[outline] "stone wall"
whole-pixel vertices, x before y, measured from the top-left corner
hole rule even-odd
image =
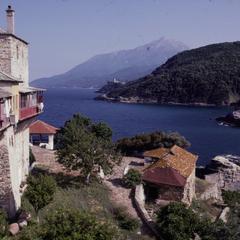
[[[11,38],[9,37],[4,36],[0,36],[0,71],[4,72],[5,73],[10,74],[11,72],[11,53],[10,49],[11,43]]]
[[[183,197],[183,195],[184,189],[182,187],[166,186],[162,185],[164,186],[159,187],[158,190],[159,196],[157,201],[155,202],[158,202],[158,200],[175,201],[181,201]]]
[[[140,217],[145,224],[148,228],[157,238],[157,239],[161,239],[161,237],[156,227],[154,222],[150,216],[145,208],[145,200],[144,189],[142,184],[136,186],[134,197],[134,201],[136,208],[137,211]]]
[[[0,148],[0,185],[0,190],[1,194],[0,201],[0,206],[6,209],[10,216],[15,216],[14,215],[21,204],[21,184],[25,182],[29,171],[29,130],[27,125],[24,127],[20,125],[16,128],[11,126],[6,129],[1,133]]]
[[[25,86],[28,86],[29,76],[29,72],[28,70],[29,66],[28,61],[28,45],[25,43],[12,36],[6,35],[1,35],[0,38],[0,71],[1,71],[23,81]]]
[[[221,189],[234,191],[235,190],[239,191],[240,189],[240,157],[238,156],[226,155],[222,155],[224,156],[216,156],[211,162],[207,169],[210,171],[210,174],[205,175],[205,178],[208,182],[213,183],[217,183],[219,188]]]
[[[187,181],[185,185],[184,190],[182,201],[183,202],[187,204],[188,205],[190,205],[192,201],[192,199],[196,197],[195,192],[195,167],[193,171],[191,174],[187,179]]]
[[[11,179],[10,168],[9,158],[7,142],[8,138],[6,137],[7,133],[6,132],[4,133],[0,133],[1,134],[0,139],[0,206],[4,208],[5,209],[10,210],[12,204],[10,204],[10,200],[12,202],[13,199],[12,196]],[[14,211],[14,209],[11,210]]]
[[[27,45],[21,41],[13,37],[12,36],[11,43],[11,52],[12,56],[11,61],[11,75],[24,81],[23,85],[28,86],[29,77],[29,73],[28,52],[28,45]]]

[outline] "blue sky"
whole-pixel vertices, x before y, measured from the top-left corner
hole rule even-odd
[[[5,27],[5,10],[8,4],[12,4],[16,12],[16,33],[30,43],[30,76],[31,80],[41,77],[48,76],[61,73],[97,54],[123,49],[132,48],[157,39],[163,36],[169,38],[181,41],[185,43],[190,47],[195,47],[217,42],[231,41],[240,40],[240,0],[40,0],[0,0],[0,26]]]

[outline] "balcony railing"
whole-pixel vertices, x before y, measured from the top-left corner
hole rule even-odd
[[[43,111],[43,91],[34,91],[32,92],[30,88],[30,90],[31,92],[26,91],[28,92],[21,93],[20,98],[20,110],[19,119],[20,121],[29,118],[33,117],[39,114]]]
[[[22,120],[33,117],[41,113],[42,111],[42,110],[39,104],[36,106],[28,107],[20,109],[20,113],[19,120]]]

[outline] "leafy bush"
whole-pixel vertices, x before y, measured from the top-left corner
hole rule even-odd
[[[113,214],[118,223],[119,227],[125,230],[132,231],[136,230],[139,226],[139,221],[137,219],[133,218],[127,213],[125,208],[121,207],[117,207],[113,209]]]
[[[199,235],[202,240],[218,240],[222,239],[223,240],[232,239],[231,234],[228,228],[221,222],[217,221],[216,223],[212,223],[208,218],[201,219],[191,208],[187,208],[183,203],[171,203],[158,211],[157,216],[157,224],[159,228],[160,233],[164,239],[185,240],[189,239],[193,239],[195,233]]]
[[[177,145],[180,147],[185,148],[191,145],[190,144],[183,136],[182,136],[178,133],[173,132],[169,133],[161,132],[153,132],[153,133],[137,135],[131,138],[124,138],[117,141],[116,146],[118,150],[124,154],[129,155],[134,155],[137,153],[142,153],[143,151],[150,150],[155,148],[164,147],[169,148],[175,145]]]
[[[95,217],[85,212],[81,212],[77,210],[65,210],[59,209],[54,212],[47,217],[46,221],[43,225],[42,238],[44,240],[56,239],[61,240],[66,240],[70,239],[75,240],[81,240],[79,239],[85,240],[89,239],[89,240],[93,239],[100,240],[111,240],[115,237],[117,232],[115,228],[106,222],[102,222],[98,221]]]
[[[132,169],[130,169],[126,175],[125,175],[123,179],[124,183],[125,186],[129,188],[132,188],[140,184],[142,180],[141,175],[141,174],[138,170]]]
[[[225,204],[226,204],[231,207],[233,207],[240,204],[240,192],[234,191],[222,191],[222,196]]]
[[[47,205],[53,200],[53,196],[56,190],[56,183],[53,177],[47,175],[41,174],[40,174],[36,176],[29,176],[28,181],[27,179],[28,186],[27,190],[25,194],[25,195],[29,201],[33,206],[36,212],[37,212],[41,209]]]
[[[30,167],[35,161],[36,163],[36,159],[33,153],[31,148],[29,148],[29,161]]]
[[[7,225],[7,216],[4,210],[0,209],[0,238],[2,238],[6,235],[8,223]]]

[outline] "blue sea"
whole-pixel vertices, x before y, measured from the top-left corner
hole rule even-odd
[[[199,155],[198,165],[205,165],[215,156],[221,154],[240,154],[240,128],[236,128],[220,126],[216,123],[215,118],[226,115],[230,110],[230,108],[222,107],[200,107],[178,106],[166,106],[152,105],[134,104],[112,103],[93,100],[96,95],[95,90],[77,89],[51,89],[45,92],[45,109],[40,118],[45,121],[58,127],[63,126],[65,122],[75,113],[80,113],[91,118],[96,122],[101,121],[106,122],[113,130],[114,136],[114,140],[128,136],[132,136],[136,134],[150,132],[158,130],[169,131],[176,131],[185,136],[191,143],[190,151]]]

